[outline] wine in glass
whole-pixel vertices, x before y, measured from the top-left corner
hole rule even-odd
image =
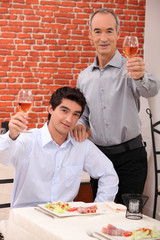
[[[18,94],[17,100],[19,109],[20,111],[27,114],[31,109],[33,105],[33,98],[32,91],[30,90],[25,90],[21,89]],[[27,133],[30,131],[24,131],[22,132],[27,132]]]
[[[130,59],[131,58],[135,57],[138,51],[138,38],[135,36],[126,36],[123,43],[123,51],[126,57]],[[126,77],[131,77],[128,75],[128,74],[124,76]]]

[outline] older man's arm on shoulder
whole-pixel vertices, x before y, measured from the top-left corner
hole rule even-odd
[[[75,138],[77,142],[81,142],[85,140],[87,137],[88,139],[87,131],[89,128],[88,115],[89,109],[88,111],[88,107],[86,104],[85,109],[82,115],[78,121],[75,127],[71,132],[71,136]]]
[[[95,202],[114,201],[116,195],[118,191],[118,188],[119,180],[116,172],[111,161],[90,141],[86,139],[86,152],[84,170],[88,172],[88,173],[92,178],[99,179],[98,184],[97,196],[96,197]]]

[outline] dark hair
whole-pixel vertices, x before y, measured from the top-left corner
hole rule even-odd
[[[91,32],[92,30],[92,25],[91,27],[93,17],[98,13],[104,14],[108,14],[109,13],[113,15],[116,21],[116,30],[118,34],[119,29],[119,25],[120,25],[118,16],[113,12],[110,10],[106,8],[103,8],[98,10],[92,14],[89,21],[89,27]]]
[[[79,104],[82,108],[82,110],[80,116],[81,116],[84,110],[86,102],[85,98],[82,92],[77,88],[73,88],[65,86],[65,87],[60,88],[55,91],[52,95],[49,103],[52,105],[52,109],[55,110],[56,107],[61,104],[62,100],[64,99],[68,99],[74,101]],[[49,112],[48,116],[48,120],[50,120],[51,115]]]

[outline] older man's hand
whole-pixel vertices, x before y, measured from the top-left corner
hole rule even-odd
[[[144,76],[145,72],[145,65],[144,60],[140,57],[135,57],[130,59],[129,59],[126,64],[126,67],[130,76],[135,80],[139,80],[140,79]]]

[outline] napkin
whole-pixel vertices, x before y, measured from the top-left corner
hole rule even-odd
[[[126,206],[121,204],[118,204],[114,202],[106,202],[106,207],[115,212],[125,212],[126,210]]]

